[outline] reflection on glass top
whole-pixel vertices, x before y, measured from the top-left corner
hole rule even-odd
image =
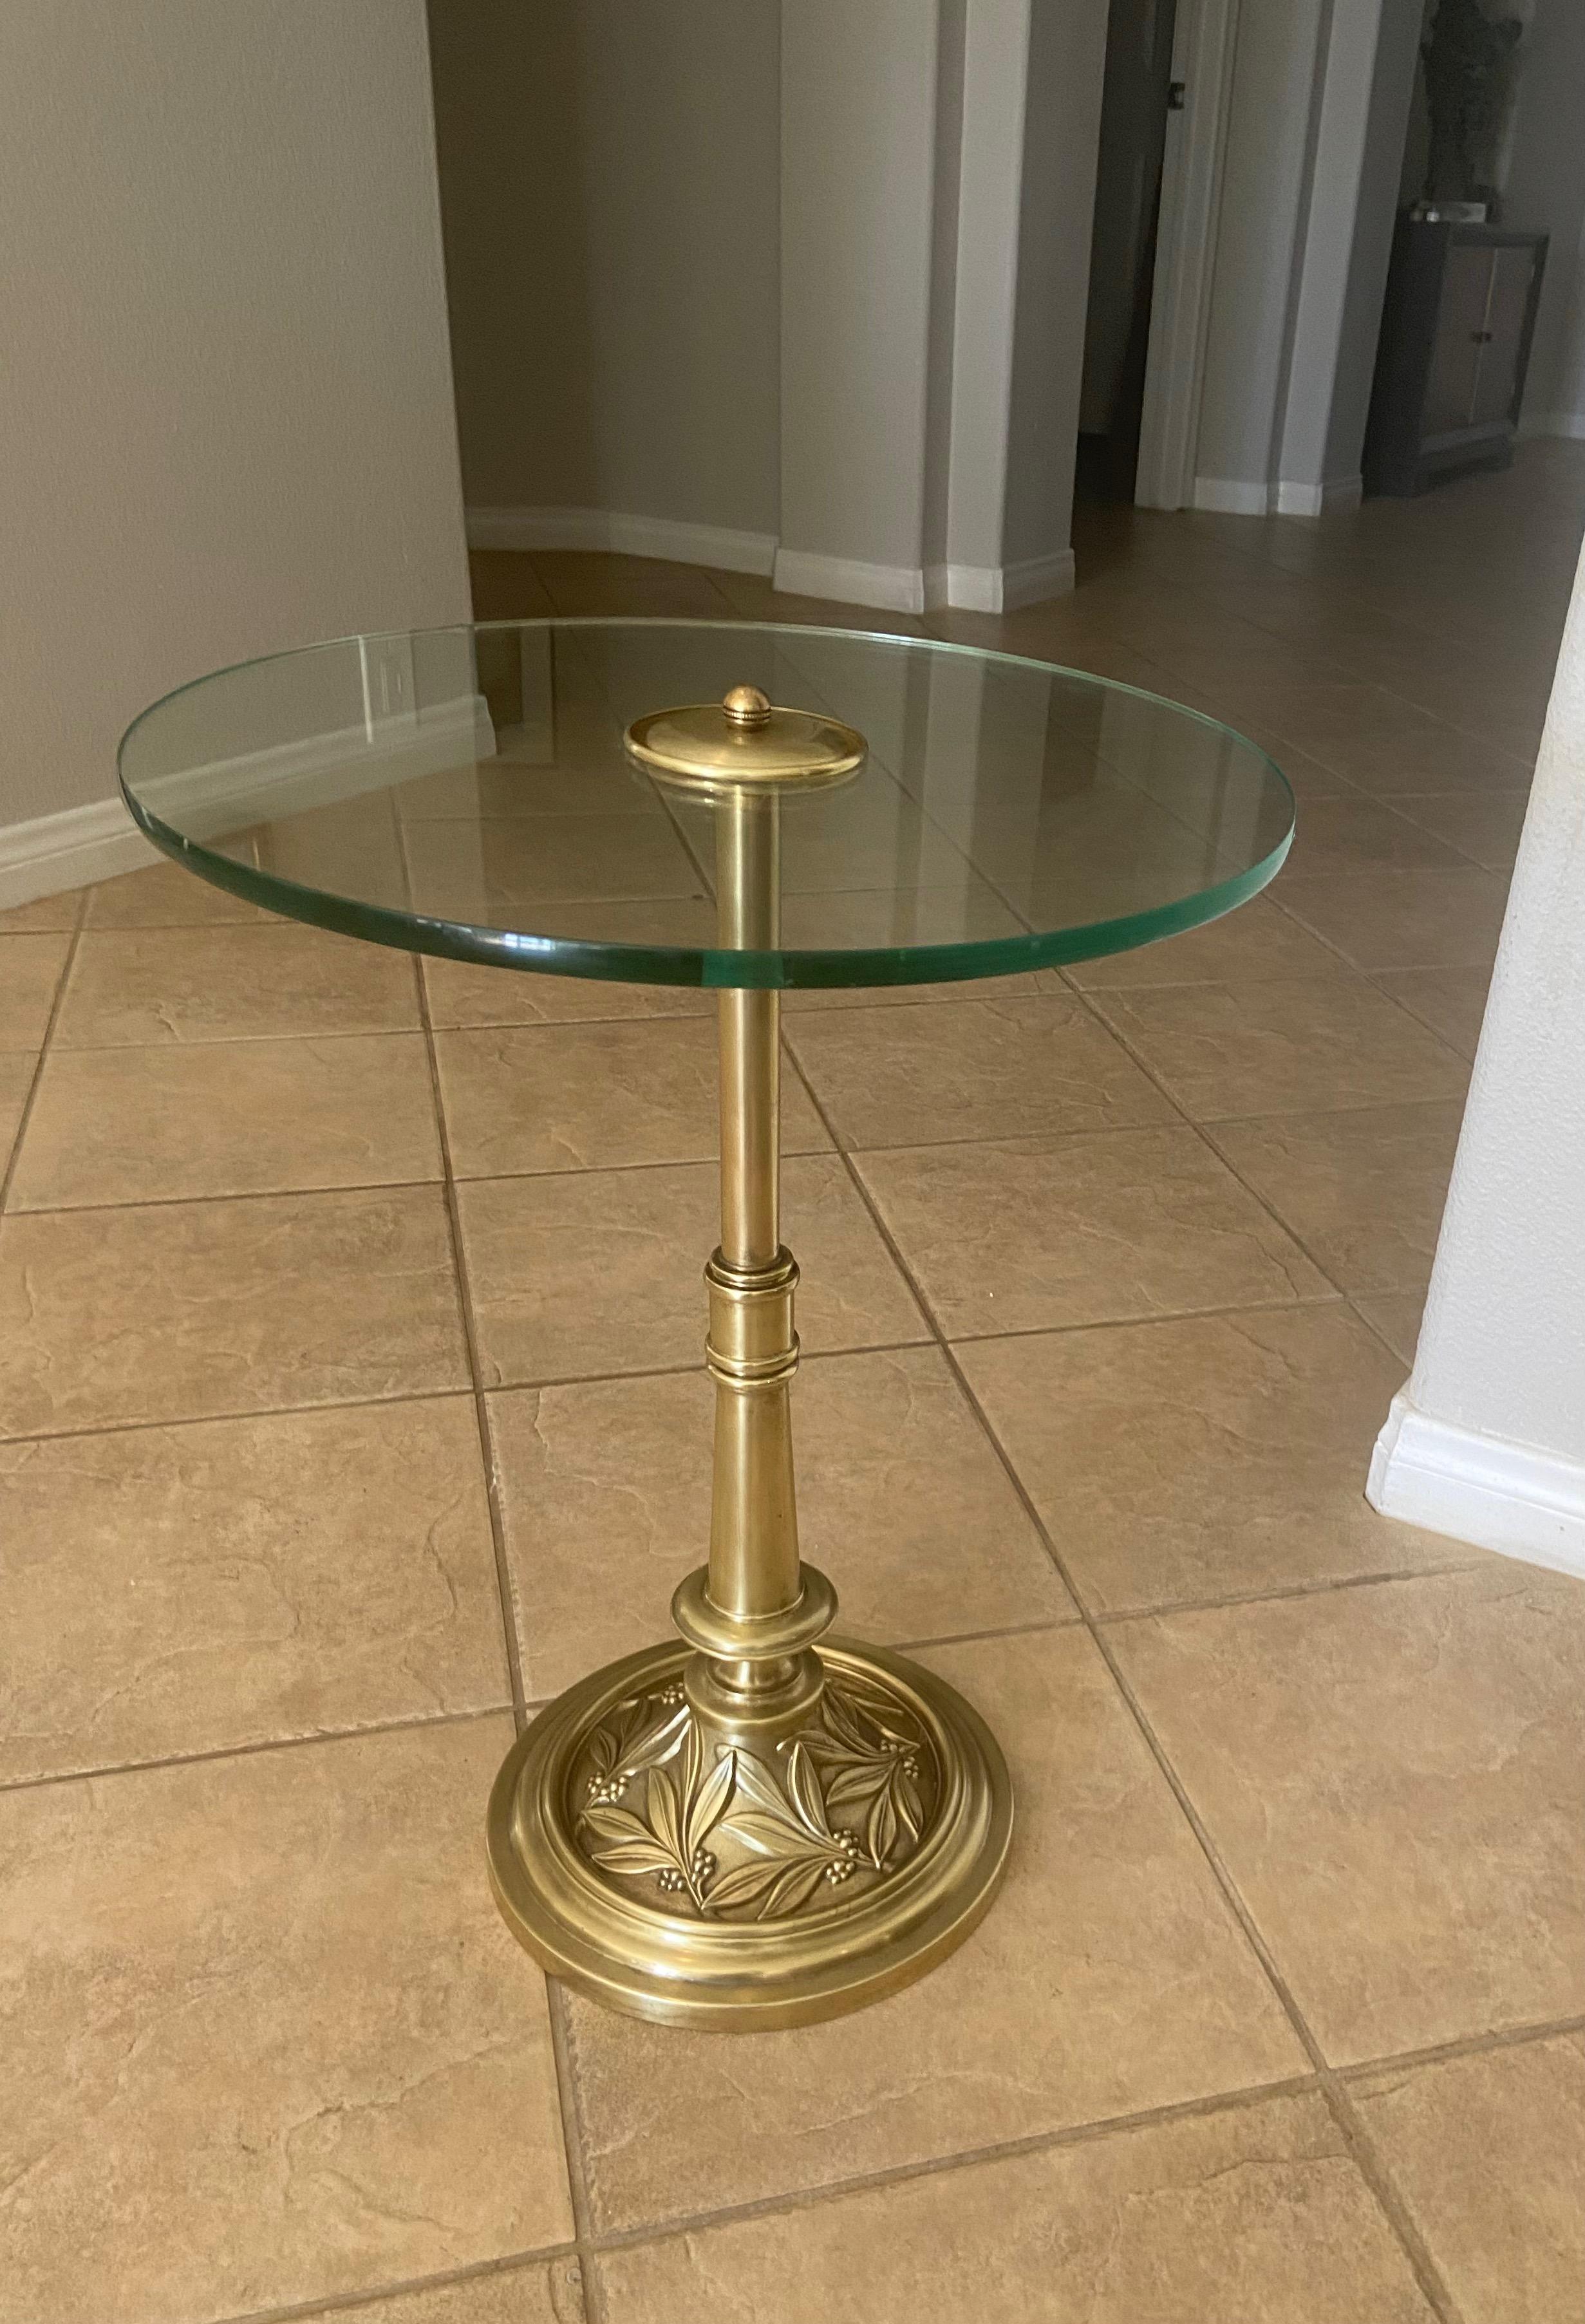
[[[180,689],[142,714],[120,746],[122,783],[135,817],[157,844],[197,873],[276,912],[411,950],[582,976],[707,985],[863,985],[992,974],[1126,949],[1211,919],[1256,892],[1280,867],[1292,833],[1293,800],[1281,774],[1256,746],[1196,713],[1103,679],[1016,658],[923,641],[784,625],[596,620],[501,623],[342,641],[235,667]],[[843,786],[779,800],[780,933],[774,949],[733,950],[720,942],[714,893],[716,804],[662,787],[628,761],[622,736],[634,717],[675,704],[714,701],[742,683],[760,687],[775,704],[835,715],[868,738],[864,767]]]

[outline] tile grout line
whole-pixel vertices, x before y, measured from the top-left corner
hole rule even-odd
[[[359,2311],[390,2300],[484,2282],[530,2266],[542,2265],[576,2255],[575,2244],[566,2241],[523,2250],[426,2275],[397,2280],[367,2289],[244,2311],[214,2319],[214,2324],[314,2324],[320,2318],[358,2315]]]
[[[250,1738],[198,1750],[169,1754],[144,1759],[104,1763],[15,1778],[0,1778],[0,1797],[76,1783],[87,1784],[229,1760],[410,1731],[459,1725],[497,1716],[512,1709],[509,1699],[464,1708],[380,1720],[355,1726],[327,1728],[306,1734]]]
[[[843,2175],[813,2185],[706,2210],[680,2213],[640,2226],[600,2231],[594,2239],[594,2257],[613,2255],[717,2228],[819,2209],[844,2199],[1019,2160],[1026,2156],[1055,2153],[1182,2122],[1251,2110],[1269,2101],[1314,2093],[1317,2086],[1313,2075],[1300,2075],[1056,2128],[948,2153]]]
[[[1113,1038],[1187,1128],[1193,1130],[1203,1148],[1230,1175],[1284,1235],[1291,1240],[1341,1300],[1348,1296],[1302,1235],[1283,1218],[1272,1204],[1223,1153],[1212,1134],[1212,1127],[1195,1119],[1120,1029],[1079,989],[1078,999],[1095,1022]],[[1349,1112],[1376,1111],[1370,1108],[1329,1109],[1297,1109],[1301,1111]],[[1282,1119],[1278,1116],[1225,1117],[1229,1120]]]
[[[421,963],[417,954],[410,956],[429,1058],[433,1103],[440,1147],[449,1236],[490,1517],[502,1636],[511,1688],[514,1726],[520,1737],[527,1729],[528,1715],[511,1573],[492,1432],[482,1378],[471,1282],[465,1258],[447,1121]],[[604,2324],[589,2305],[590,2267],[587,2255],[589,2217],[585,2145],[570,2047],[566,1999],[560,1985],[531,1961],[530,1974],[541,1977],[551,2040],[564,2163],[574,2228],[574,2242],[588,2324]]]
[[[11,1190],[32,1117],[82,935],[89,890],[82,890],[39,1047],[37,1056],[4,1171],[0,1173],[0,1219],[10,1214]]]
[[[939,1325],[937,1317],[850,1162],[850,1173],[876,1224],[936,1335],[938,1346],[1080,1615],[1083,1624],[1172,1793],[1225,1901],[1249,1944],[1312,2068],[1356,2164],[1404,2252],[1422,2292],[1442,2324],[1463,2324],[1426,2246],[1376,2155],[1355,2110],[1345,2098],[1255,1921],[1221,1858],[1125,1674],[1101,1625],[1098,1623]],[[795,1057],[793,1061],[815,1110],[827,1119],[816,1093]]]

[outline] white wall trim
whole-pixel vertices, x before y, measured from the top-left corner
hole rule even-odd
[[[411,717],[323,733],[175,772],[150,785],[157,808],[197,839],[204,836],[207,821],[217,834],[233,830],[251,818],[290,814],[383,787],[399,772],[404,778],[456,765],[460,747],[480,761],[496,753],[494,731],[484,696],[470,695],[419,709]],[[144,867],[161,858],[118,797],[0,829],[0,908],[6,908]]]
[[[120,797],[41,816],[0,829],[0,908],[7,908],[132,871],[157,860],[157,851],[137,828]]]
[[[1271,512],[1275,503],[1274,488],[1265,482],[1196,476],[1193,484],[1193,505],[1196,510],[1228,514],[1264,516]]]
[[[1571,440],[1585,440],[1585,411],[1571,411],[1522,416],[1516,433],[1522,440],[1545,436]]]
[[[1075,585],[1074,556],[1072,548],[996,568],[954,563],[926,569],[926,606],[948,605],[955,609],[998,614],[1071,593]]]
[[[1562,1454],[1465,1428],[1417,1409],[1405,1390],[1395,1397],[1373,1454],[1366,1492],[1369,1503],[1384,1515],[1501,1554],[1585,1578],[1585,1465]]]
[[[776,537],[588,509],[477,507],[466,512],[469,546],[481,549],[604,550],[771,576],[777,591],[913,613],[945,606],[999,613],[1066,594],[1075,586],[1074,557],[1071,548],[997,568],[947,562],[921,568],[887,566],[779,548]]]
[[[465,515],[468,546],[478,549],[604,550],[765,576],[770,575],[778,544],[774,535],[594,509],[522,506],[468,508]]]
[[[923,568],[884,565],[777,548],[772,572],[772,586],[778,591],[913,613],[924,612],[926,604],[926,576]]]
[[[1276,486],[1276,512],[1312,518],[1359,507],[1363,498],[1362,476],[1357,475],[1345,478],[1330,480],[1319,485],[1283,480]]]

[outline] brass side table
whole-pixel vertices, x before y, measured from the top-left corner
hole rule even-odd
[[[122,785],[135,817],[158,846],[203,877],[273,911],[401,948],[521,970],[719,989],[722,1240],[705,1268],[715,1427],[709,1554],[675,1591],[676,1637],[587,1676],[539,1715],[508,1754],[488,1805],[489,1871],[506,1921],[545,1967],[610,2005],[663,2020],[740,2028],[801,2022],[855,2007],[918,1976],[965,1938],[990,1904],[1006,1860],[1014,1808],[1003,1757],[981,1717],[938,1677],[895,1653],[833,1637],[836,1591],[799,1556],[790,1416],[797,1269],[779,1220],[779,991],[787,987],[944,982],[1097,956],[1191,927],[1234,907],[1274,876],[1292,837],[1292,796],[1265,755],[1212,720],[1127,687],[1009,656],[841,630],[604,620],[508,623],[344,641],[218,673],[154,705],[123,739]]]

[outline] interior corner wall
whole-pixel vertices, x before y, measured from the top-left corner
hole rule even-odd
[[[470,510],[593,510],[766,535],[779,530],[779,0],[430,0],[442,200],[465,495]]]
[[[465,619],[468,609],[422,0],[255,0],[246,8],[178,0],[106,9],[100,0],[10,0],[0,14],[0,217],[5,217],[6,362],[0,368],[0,614],[8,706],[0,761],[0,827],[113,799],[117,733],[149,699],[210,668],[327,634]]]

